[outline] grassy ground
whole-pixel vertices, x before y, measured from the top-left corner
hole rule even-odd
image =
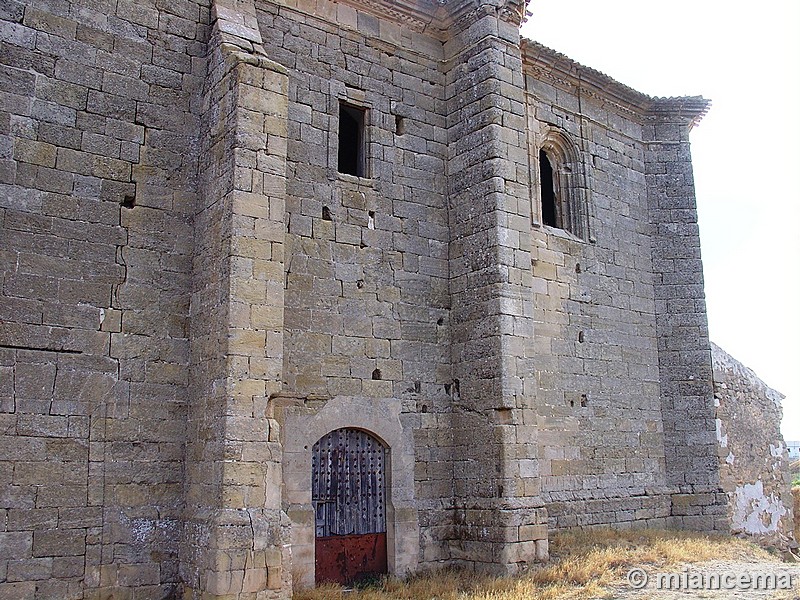
[[[800,543],[800,485],[792,488],[793,500],[794,529],[794,535],[796,540]]]
[[[577,600],[607,597],[606,588],[620,583],[632,565],[657,567],[711,560],[763,560],[771,558],[767,552],[751,543],[728,537],[713,537],[692,533],[655,530],[617,531],[603,529],[589,531],[561,533],[551,540],[551,563],[533,569],[523,576],[495,578],[459,571],[440,571],[425,575],[418,575],[404,581],[389,578],[373,587],[353,592],[345,591],[337,586],[327,586],[295,593],[294,600]]]

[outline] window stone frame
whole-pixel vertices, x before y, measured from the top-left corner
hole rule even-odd
[[[586,165],[575,143],[561,130],[548,125],[542,132],[531,156],[533,197],[534,201],[532,209],[533,224],[538,227],[562,230],[583,241],[594,241],[590,234],[589,188]],[[539,154],[540,150],[546,154],[553,171],[553,182],[557,205],[556,210],[558,225],[554,227],[544,225],[543,220],[541,178],[539,163]]]

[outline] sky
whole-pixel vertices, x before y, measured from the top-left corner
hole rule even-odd
[[[701,95],[712,100],[711,111],[690,134],[711,340],[757,373],[766,384],[784,394],[782,432],[786,440],[800,440],[800,0],[762,0],[758,3],[735,0],[671,0],[665,3],[636,0],[532,0],[528,8],[532,13],[521,33],[648,95],[659,96]]]

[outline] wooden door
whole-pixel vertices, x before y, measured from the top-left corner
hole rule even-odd
[[[315,515],[315,578],[317,583],[328,581],[347,585],[387,572],[385,497],[385,474],[386,450],[382,443],[365,431],[353,429],[340,429],[328,433],[312,447],[312,499]]]

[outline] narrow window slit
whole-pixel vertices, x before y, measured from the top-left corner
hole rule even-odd
[[[338,172],[361,177],[365,177],[365,138],[364,131],[366,109],[343,103],[339,104],[339,129]]]
[[[549,158],[544,150],[540,150],[539,155],[540,177],[541,200],[542,206],[542,220],[545,225],[558,228],[556,204],[556,196],[554,186],[553,169]]]

